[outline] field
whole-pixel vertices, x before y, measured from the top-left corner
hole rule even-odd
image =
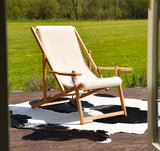
[[[147,63],[147,20],[112,20],[90,21],[59,20],[47,20],[43,21],[30,20],[26,21],[7,21],[8,51],[9,89],[11,91],[20,90],[25,91],[28,89],[25,89],[26,81],[31,81],[31,79],[41,79],[42,75],[42,54],[31,32],[30,28],[40,25],[70,25],[75,26],[79,33],[87,48],[92,51],[92,56],[97,66],[104,66],[111,67],[116,66],[125,67],[129,67],[133,68],[133,72],[120,72],[121,76],[124,81],[123,87],[145,86],[145,84],[139,85],[138,82],[145,82]],[[113,71],[101,71],[103,77],[111,76],[115,75]]]

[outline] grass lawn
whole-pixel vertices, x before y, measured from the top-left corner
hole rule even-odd
[[[140,77],[142,73],[146,71],[147,65],[147,20],[130,20],[94,21],[85,21],[59,20],[55,20],[37,21],[30,20],[26,21],[8,21],[7,24],[8,46],[8,59],[9,79],[10,89],[11,91],[18,90],[24,90],[25,81],[32,78],[33,76],[38,77],[42,77],[42,54],[31,32],[30,28],[40,25],[72,25],[76,27],[79,33],[87,48],[92,51],[92,56],[97,66],[104,66],[111,67],[116,66],[125,67],[129,67],[134,68],[132,72],[120,72],[121,76],[124,80],[123,87],[128,87],[126,80],[126,73],[128,77],[129,83],[133,83],[133,73],[136,77]],[[115,75],[113,71],[103,71],[101,72],[104,77]]]

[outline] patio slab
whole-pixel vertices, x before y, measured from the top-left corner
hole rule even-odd
[[[109,136],[112,140],[112,142],[107,144],[103,144],[92,141],[85,139],[77,139],[66,141],[48,141],[44,140],[38,141],[23,140],[22,137],[31,133],[32,133],[32,130],[24,129],[22,129],[10,128],[10,150],[13,151],[45,151],[43,150],[52,151],[73,151],[71,150],[78,151],[98,151],[96,150],[106,151],[147,151],[147,131],[143,134],[135,134],[121,133],[117,133]],[[11,92],[9,95],[9,104],[15,104],[33,100],[38,99],[42,97],[42,93],[43,92],[40,91],[36,92]],[[147,89],[145,88],[127,88],[125,89],[124,90],[124,94],[125,98],[131,98],[142,99],[147,100]],[[117,89],[111,89],[108,91],[100,91],[100,93],[104,93],[116,96],[118,96],[118,92]],[[51,94],[55,94],[59,92],[56,90],[52,92],[48,92]]]

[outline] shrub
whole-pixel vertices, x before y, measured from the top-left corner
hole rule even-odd
[[[33,75],[33,77],[29,79],[26,79],[25,82],[23,89],[23,91],[41,91],[43,88],[43,78],[35,75]],[[52,76],[47,76],[47,89],[56,88],[57,88],[57,83],[56,83],[54,78],[52,77],[54,76],[50,77]]]
[[[125,76],[126,80],[125,78],[125,83],[126,87],[132,88],[133,87],[147,87],[147,72],[146,71],[142,71],[140,75],[138,77],[134,72],[131,78],[133,79],[129,80],[128,78],[128,75],[126,74]],[[131,81],[133,82],[128,82]]]

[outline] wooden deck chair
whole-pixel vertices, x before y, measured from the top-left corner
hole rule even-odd
[[[119,76],[119,71],[131,71],[131,68],[113,67],[97,67],[94,62],[89,52],[82,41],[77,31],[74,27],[70,26],[38,26],[35,28],[31,28],[32,31],[40,47],[43,54],[43,100],[31,106],[33,108],[46,105],[54,104],[53,99],[54,100],[64,96],[72,96],[72,99],[66,101],[62,101],[58,103],[65,103],[71,101],[77,101],[77,105],[79,114],[80,122],[82,125],[86,121],[109,117],[113,116],[122,115],[127,116],[127,114],[121,85],[123,80]],[[103,89],[106,89],[113,86],[118,86],[122,110],[111,113],[87,117],[83,117],[83,113],[82,109],[81,100],[80,99],[96,92]],[[55,78],[60,88],[61,92],[53,96],[47,96],[46,72],[46,61],[50,68],[50,72]],[[102,78],[102,77],[99,71],[100,69],[109,70],[115,70],[116,76],[107,78]],[[88,59],[90,68],[92,66],[94,70],[97,75],[93,74],[89,67],[87,65],[83,57],[79,44],[80,44],[86,55]],[[66,90],[64,86],[70,87]],[[83,90],[82,94],[80,90]],[[52,101],[53,103],[48,103]]]

